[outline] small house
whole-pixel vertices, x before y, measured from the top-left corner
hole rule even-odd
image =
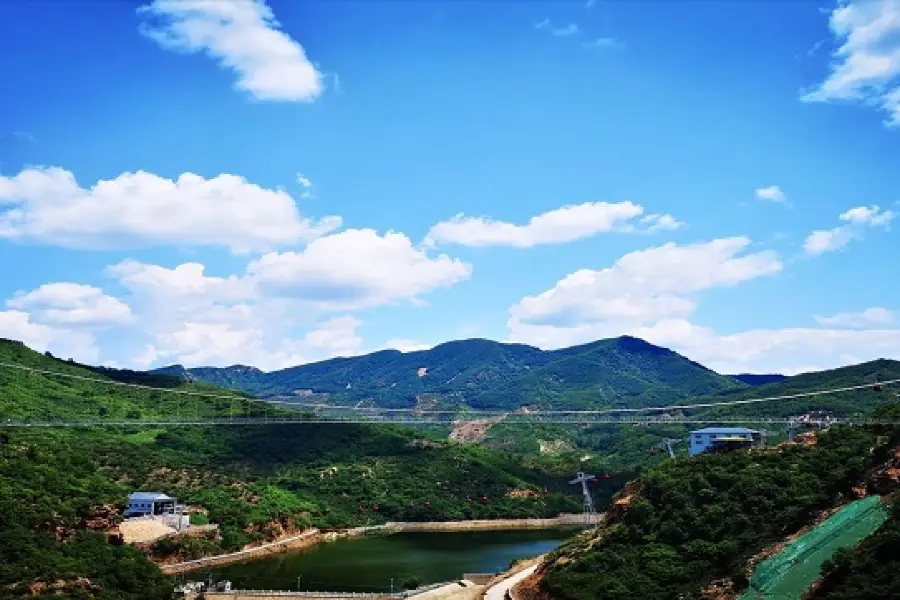
[[[693,431],[690,434],[689,454],[694,455],[705,452],[752,446],[761,438],[758,431],[745,428],[725,427],[710,427]]]
[[[165,494],[157,492],[136,492],[129,495],[128,500],[128,508],[125,512],[125,516],[143,516],[147,515],[151,516],[167,514],[173,514],[176,510],[176,499]]]

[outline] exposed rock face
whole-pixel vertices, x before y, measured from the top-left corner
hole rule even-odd
[[[507,492],[506,496],[510,498],[532,498],[538,495],[534,490],[524,489],[512,489]]]
[[[634,497],[640,493],[641,487],[638,482],[629,482],[623,489],[614,502],[607,514],[607,523],[614,523],[621,520]]]
[[[496,418],[491,419],[484,419],[468,421],[460,421],[455,424],[449,436],[451,440],[469,443],[477,443],[483,441],[488,431],[494,425],[502,419]]]
[[[871,494],[887,495],[894,492],[900,488],[900,446],[894,449],[888,461],[869,475],[865,483],[866,490]]]
[[[275,541],[283,538],[298,535],[307,529],[302,523],[299,527],[292,517],[288,516],[283,516],[277,520],[270,521],[261,526],[250,526],[245,529],[246,533],[251,534],[258,531],[266,535],[265,539],[250,543],[244,548],[250,548]]]
[[[53,582],[46,582],[40,581],[32,583],[29,587],[32,595],[36,596],[52,594],[58,596],[67,596],[66,592],[78,592],[79,596],[84,595],[91,597],[95,594],[100,592],[100,586],[94,584],[87,578],[82,577],[74,580],[57,580]]]
[[[83,520],[82,526],[88,529],[109,531],[117,528],[118,519],[121,513],[119,509],[112,505],[107,504],[105,505],[99,505],[92,507],[90,516]]]

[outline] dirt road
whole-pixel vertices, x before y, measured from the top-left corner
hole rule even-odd
[[[485,600],[504,600],[507,591],[534,573],[538,566],[538,564],[525,569],[513,576],[501,581],[489,589],[485,595]]]

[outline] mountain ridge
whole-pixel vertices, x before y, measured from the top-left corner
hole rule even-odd
[[[265,397],[314,396],[319,401],[361,401],[384,407],[445,406],[463,406],[482,409],[526,406],[562,408],[583,408],[677,402],[690,396],[740,390],[749,387],[746,383],[718,373],[673,351],[630,336],[622,336],[554,350],[545,350],[522,344],[509,344],[478,338],[445,342],[430,349],[407,352],[384,350],[355,357],[341,357],[267,372],[248,366],[186,368],[181,365],[172,365],[149,371],[153,373],[176,375]]]

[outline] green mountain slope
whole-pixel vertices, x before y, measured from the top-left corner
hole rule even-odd
[[[734,400],[785,396],[860,386],[867,386],[861,389],[853,389],[831,394],[814,395],[795,399],[787,398],[769,402],[712,410],[705,414],[732,416],[740,414],[768,417],[788,416],[815,411],[822,411],[837,416],[870,416],[875,409],[898,400],[895,393],[900,393],[900,386],[889,387],[877,392],[874,388],[877,382],[900,379],[900,361],[882,359],[830,370],[800,374],[786,378],[782,381],[758,386],[748,390],[740,390],[697,400],[704,402],[709,401]]]
[[[743,417],[787,417],[820,411],[830,415],[844,417],[896,417],[900,415],[879,414],[880,410],[897,401],[900,386],[889,386],[879,391],[873,390],[874,382],[900,379],[900,361],[878,360],[847,367],[793,376],[778,382],[706,396],[694,396],[690,401],[696,403],[716,402],[788,396],[845,387],[865,386],[861,388],[833,394],[814,395],[803,398],[688,411],[671,411],[676,415],[682,412],[694,416],[729,419]],[[591,468],[598,470],[629,470],[658,463],[664,459],[661,454],[648,455],[648,451],[659,450],[663,437],[685,439],[692,426],[676,424],[641,426],[588,425],[584,426],[534,424],[528,426],[499,424],[490,429],[482,444],[490,448],[514,451],[528,455],[539,455],[543,446],[546,452],[569,457],[591,455]],[[750,426],[767,430],[773,443],[785,437],[779,425],[763,426],[749,422]],[[686,452],[687,443],[682,442],[675,451]]]
[[[268,373],[242,366],[188,369],[178,365],[154,371],[189,378],[265,396],[284,396],[315,393],[317,401],[342,402],[366,401],[384,407],[409,407],[424,403],[481,408],[512,408],[523,406],[581,408],[678,402],[693,396],[746,389],[747,385],[732,378],[720,375],[674,352],[631,337],[622,337],[554,351],[543,351],[526,345],[506,344],[478,339],[449,342],[426,351],[404,353],[388,350],[358,357],[334,359]]]
[[[853,496],[853,487],[865,482],[869,470],[890,460],[900,442],[900,429],[879,438],[878,431],[861,428],[836,427],[820,436],[817,445],[809,447],[797,446],[777,452],[756,453],[736,452],[700,456],[667,462],[644,473],[625,493],[630,497],[623,509],[613,512],[608,522],[589,536],[578,538],[552,554],[540,579],[525,597],[561,600],[624,600],[638,597],[646,600],[697,599],[704,597],[703,590],[716,580],[722,586],[729,582],[738,592],[747,586],[746,565],[750,557],[814,521],[820,513]],[[895,581],[892,593],[900,591]]]
[[[282,426],[101,429],[0,429],[0,597],[29,595],[31,586],[59,581],[64,597],[167,599],[172,584],[142,554],[128,547],[110,544],[103,532],[110,523],[97,517],[122,511],[128,493],[137,489],[163,491],[208,512],[208,520],[220,524],[220,538],[161,542],[153,547],[155,555],[189,558],[238,548],[253,541],[312,526],[327,529],[394,520],[435,520],[465,518],[548,516],[579,509],[580,503],[566,482],[578,465],[562,462],[523,461],[484,448],[449,443],[398,427],[311,424]],[[91,380],[29,372],[0,366],[0,415],[66,419],[89,415],[169,415],[174,409],[221,416],[237,403],[245,410],[257,410],[258,403],[181,396],[167,392],[125,388],[107,383],[116,380],[160,387],[224,392],[196,386],[176,378],[86,367],[45,357],[16,342],[0,341],[0,363],[25,365]],[[612,481],[598,495],[610,497]],[[514,490],[532,490],[533,495],[509,494]],[[487,502],[467,502],[485,495]]]

